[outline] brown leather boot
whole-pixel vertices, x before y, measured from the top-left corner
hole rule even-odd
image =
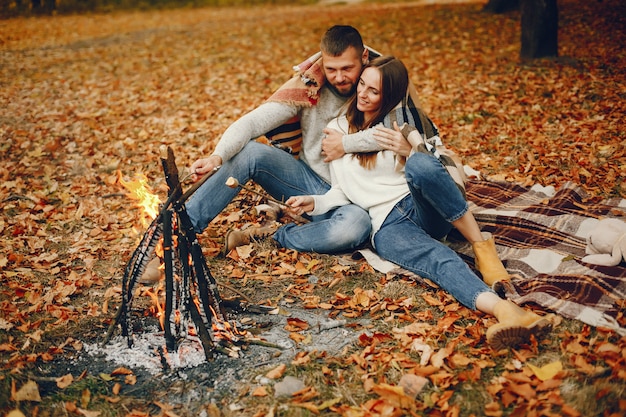
[[[485,283],[490,286],[499,281],[507,281],[511,278],[503,265],[497,253],[494,240],[491,234],[483,231],[483,236],[486,240],[472,243],[472,247],[475,255],[475,263],[476,267],[480,272]]]
[[[273,235],[276,229],[274,226],[253,226],[242,230],[235,230],[235,229],[228,231],[225,237],[225,243],[222,251],[222,255],[225,256],[232,250],[237,247],[250,244],[252,240],[256,240]]]
[[[545,316],[540,316],[531,311],[527,311],[509,300],[501,300],[494,306],[494,316],[498,319],[498,323],[488,328],[486,333],[487,341],[494,349],[499,350],[506,348],[514,347],[529,340],[531,335],[538,337],[544,336],[552,330],[554,315],[550,314]]]
[[[254,208],[257,215],[265,215],[267,220],[274,221],[278,221],[278,220],[282,214],[282,210],[280,206],[272,202],[262,204],[258,205]]]

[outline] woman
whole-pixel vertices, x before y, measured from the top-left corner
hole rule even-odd
[[[497,255],[492,239],[485,240],[460,189],[437,158],[425,152],[414,152],[396,124],[392,130],[379,125],[387,114],[405,97],[409,82],[406,68],[400,60],[388,56],[374,59],[364,70],[357,86],[357,93],[347,104],[346,113],[331,122],[329,127],[348,134],[375,126],[378,131],[376,138],[385,150],[363,154],[349,154],[331,163],[332,187],[325,195],[293,196],[285,202],[298,214],[318,215],[341,205],[355,203],[368,211],[372,222],[372,244],[380,256],[408,270],[433,281],[467,307],[495,316],[499,322],[487,329],[487,340],[496,349],[511,347],[528,340],[531,334],[538,336],[550,331],[552,326],[549,318],[526,311],[510,301],[502,299],[474,273],[456,253],[439,240],[455,226],[472,245],[476,254],[478,267],[487,282],[509,278]]]

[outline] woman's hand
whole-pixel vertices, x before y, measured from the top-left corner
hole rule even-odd
[[[401,132],[396,121],[394,124],[394,129],[390,129],[380,125],[375,126],[373,136],[381,147],[386,150],[390,150],[394,152],[398,155],[408,157],[412,151],[412,147],[411,145]]]
[[[192,164],[190,168],[191,173],[191,177],[194,182],[199,180],[201,178],[206,174],[220,167],[222,163],[222,158],[217,155],[213,155],[206,158],[199,159]]]
[[[313,197],[309,195],[304,195],[300,196],[294,196],[289,198],[285,203],[288,209],[292,211],[295,214],[300,216],[304,214],[312,211],[315,207],[315,205]]]

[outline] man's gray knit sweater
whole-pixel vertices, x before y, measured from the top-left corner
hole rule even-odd
[[[321,154],[322,148],[323,130],[331,120],[339,115],[340,110],[347,98],[336,95],[329,87],[323,86],[320,91],[320,96],[316,105],[309,107],[298,106],[291,104],[272,102],[266,102],[240,118],[228,127],[214,150],[213,155],[220,155],[223,163],[229,160],[239,153],[248,142],[257,138],[269,131],[280,126],[293,117],[300,114],[303,140],[300,158],[323,179],[330,184],[330,173],[328,164],[323,161],[324,157]],[[370,151],[378,148],[373,136],[361,133],[344,137],[343,143],[346,153]]]

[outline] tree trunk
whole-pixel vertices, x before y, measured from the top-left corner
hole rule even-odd
[[[54,0],[44,0],[44,8],[46,13],[51,14],[56,10],[56,1]]]
[[[483,9],[484,11],[497,14],[504,13],[516,10],[519,10],[520,4],[520,0],[488,0]]]
[[[558,56],[558,9],[556,0],[521,0],[521,49],[520,56],[523,60],[547,57],[554,57]]]
[[[43,0],[31,0],[32,12],[36,14],[39,14],[43,13],[48,14],[52,14],[56,7],[56,0]]]

